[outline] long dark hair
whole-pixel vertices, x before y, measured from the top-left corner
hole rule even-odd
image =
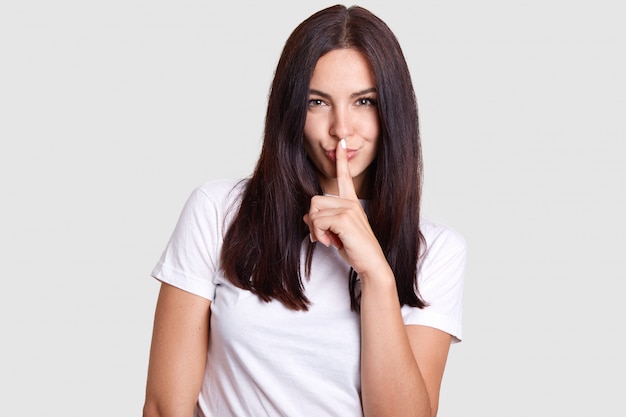
[[[305,20],[292,32],[285,45],[277,66],[270,92],[265,122],[264,139],[260,157],[243,193],[239,210],[225,236],[222,252],[222,267],[227,277],[238,287],[252,291],[265,301],[276,299],[293,310],[307,310],[309,302],[304,293],[301,272],[301,254],[303,239],[307,239],[308,228],[301,217],[309,210],[311,196],[322,193],[316,172],[305,151],[303,135],[311,77],[318,59],[329,51],[342,48],[352,48],[365,54],[373,69],[377,90],[380,133],[377,157],[370,168],[368,184],[371,188],[367,193],[371,198],[368,209],[370,223],[395,275],[400,303],[421,308],[426,305],[417,292],[417,273],[419,253],[424,243],[419,227],[419,219],[422,176],[422,161],[416,100],[408,67],[397,39],[385,23],[366,9],[337,5],[319,11]],[[351,288],[352,309],[358,310],[358,295],[353,287],[357,275],[351,271]],[[308,245],[306,275],[308,275],[314,246]]]

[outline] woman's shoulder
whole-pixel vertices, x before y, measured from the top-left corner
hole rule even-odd
[[[238,199],[242,192],[248,179],[217,179],[215,180],[210,180],[200,184],[194,190],[192,194],[200,195],[212,201],[218,205],[232,202]]]
[[[445,248],[445,249],[453,252],[464,251],[466,250],[466,240],[462,234],[451,226],[425,218],[420,218],[420,229],[426,242],[426,250],[430,250],[436,248]]]
[[[205,217],[211,213],[215,213],[218,217],[222,217],[228,213],[231,213],[239,204],[241,200],[241,196],[247,181],[246,179],[221,179],[207,181],[196,186],[190,194],[185,204],[184,212],[196,213],[193,215]]]

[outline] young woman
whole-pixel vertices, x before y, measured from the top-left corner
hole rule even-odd
[[[450,344],[461,339],[461,306],[465,257],[464,239],[453,230],[419,218],[422,168],[416,101],[410,75],[399,44],[387,25],[364,8],[335,6],[317,12],[299,25],[289,37],[278,64],[268,103],[263,148],[252,177],[241,181],[213,181],[196,188],[187,202],[171,238],[152,275],[162,282],[156,311],[143,416],[431,416],[437,413],[439,393]]]

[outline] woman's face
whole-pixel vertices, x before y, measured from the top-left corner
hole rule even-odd
[[[323,192],[327,194],[339,195],[336,180],[335,151],[339,139],[346,138],[349,167],[357,193],[361,198],[365,190],[362,189],[367,175],[368,168],[376,157],[379,132],[379,123],[377,107],[377,91],[371,66],[363,54],[353,49],[338,49],[327,53],[318,60],[311,79],[308,101],[308,108],[304,130],[305,148],[310,159],[316,167]]]

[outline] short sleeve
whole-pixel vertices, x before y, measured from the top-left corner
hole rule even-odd
[[[191,193],[184,206],[174,230],[165,249],[153,270],[151,275],[160,281],[210,300],[214,299],[216,285],[214,279],[219,262],[218,254],[221,243],[221,228],[220,211],[214,200],[202,187],[198,187]]]
[[[426,250],[420,261],[418,272],[418,288],[421,296],[428,305],[422,309],[406,306],[401,307],[405,324],[423,325],[439,329],[453,336],[453,342],[460,342],[462,338],[462,298],[464,282],[466,255],[466,244],[464,238],[457,232],[447,227],[428,223],[423,228],[423,232],[426,239]]]

